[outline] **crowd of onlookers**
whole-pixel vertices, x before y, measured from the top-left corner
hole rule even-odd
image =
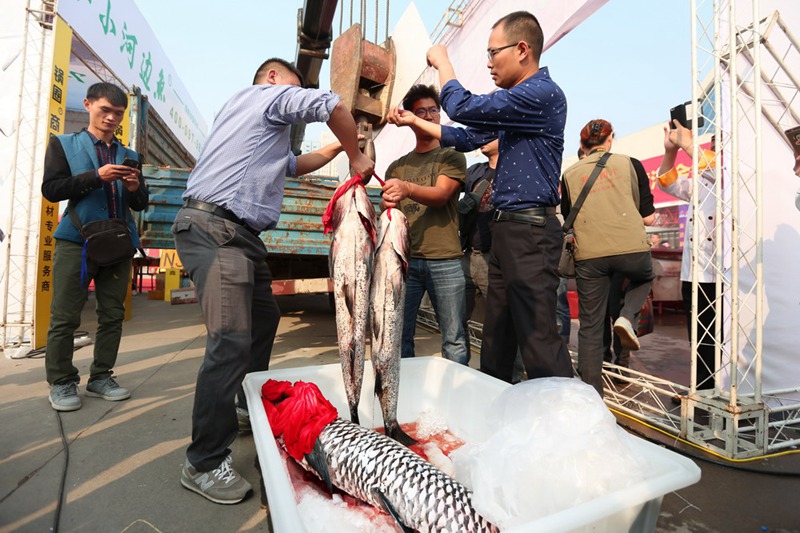
[[[478,294],[485,299],[479,369],[503,381],[574,376],[569,350],[570,320],[566,280],[558,274],[565,224],[571,228],[580,326],[577,345],[579,377],[603,395],[602,367],[604,359],[627,367],[631,350],[638,350],[637,319],[655,278],[650,249],[662,245],[645,231],[655,217],[650,182],[640,161],[612,151],[615,131],[606,119],[591,120],[580,130],[580,160],[562,172],[567,98],[540,62],[544,39],[538,19],[523,10],[504,16],[491,27],[485,63],[498,90],[488,95],[473,94],[459,82],[444,45],[429,49],[426,60],[438,73],[439,88],[416,84],[387,118],[388,123],[414,131],[415,148],[389,165],[380,206],[401,209],[409,222],[410,252],[401,356],[414,357],[414,327],[424,293],[430,296],[442,332],[442,356],[466,365],[470,356],[468,321]],[[283,177],[310,173],[345,151],[354,173],[369,181],[375,164],[359,150],[357,129],[351,113],[332,91],[303,88],[303,75],[289,62],[273,57],[259,66],[252,85],[239,91],[221,108],[191,175],[172,229],[179,255],[197,290],[207,332],[206,352],[198,375],[192,419],[192,438],[181,474],[182,486],[218,503],[237,503],[252,487],[233,469],[230,448],[239,428],[250,423],[240,387],[246,372],[267,370],[280,316],[260,232],[274,228],[281,213]],[[99,326],[86,394],[117,402],[131,396],[113,374],[120,339],[131,261],[104,264],[87,252],[86,225],[112,219],[128,229],[133,247],[140,243],[128,209],[146,209],[149,196],[141,178],[139,156],[113,137],[127,107],[127,95],[109,83],[90,86],[85,102],[90,125],[79,133],[52,137],[46,153],[42,191],[48,201],[69,201],[71,216],[63,216],[55,234],[51,323],[47,341],[46,372],[52,408],[63,412],[81,408],[78,371],[72,363],[72,341],[91,280],[95,284]],[[713,387],[716,283],[710,265],[715,253],[713,203],[704,199],[715,187],[715,147],[698,154],[699,176],[679,175],[674,165],[679,149],[693,156],[692,132],[675,120],[664,131],[664,156],[655,181],[666,192],[685,201],[691,200],[692,180],[698,180],[700,213],[688,212],[681,271],[683,300],[690,317],[695,280],[698,328],[697,389]],[[325,121],[339,141],[311,153],[295,156],[288,145],[291,124]],[[488,160],[467,168],[464,152],[480,149]],[[440,125],[441,110],[463,127]],[[692,280],[692,262],[699,265],[700,279]],[[702,242],[693,245],[694,225]]]

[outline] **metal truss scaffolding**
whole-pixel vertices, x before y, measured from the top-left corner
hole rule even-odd
[[[716,244],[713,260],[707,266],[692,260],[691,382],[689,387],[613,365],[604,366],[606,401],[611,407],[717,455],[733,460],[759,457],[800,445],[799,387],[766,391],[762,386],[764,311],[762,156],[762,125],[765,120],[782,135],[784,118],[800,122],[792,106],[798,106],[800,85],[788,65],[788,56],[798,57],[800,50],[777,12],[763,19],[759,16],[759,1],[716,0],[710,1],[692,0],[692,101],[700,104],[693,106],[692,126],[694,137],[692,176],[698,176],[701,151],[698,134],[704,131],[716,134],[713,183],[706,191],[703,180],[693,179],[692,211],[699,214],[704,202],[710,202],[709,208],[716,211],[713,227],[709,228]],[[695,369],[704,363],[697,350],[703,327],[698,320],[698,278],[712,271],[716,286],[716,297],[712,304],[717,319],[710,334],[715,344],[714,368],[707,368],[713,379],[713,388],[698,387]],[[692,239],[692,258],[697,258],[704,240],[699,234],[700,223],[694,223]],[[671,412],[669,403],[676,393],[681,400],[680,414]],[[762,48],[770,52],[769,72],[762,61]],[[782,45],[781,51],[769,43],[773,41]],[[699,130],[698,117],[706,124]],[[745,18],[750,24],[740,25]]]
[[[681,440],[727,460],[744,460],[763,456],[800,446],[800,376],[796,387],[765,391],[762,385],[762,367],[765,356],[763,348],[764,310],[762,159],[762,122],[775,129],[784,139],[783,130],[800,122],[800,73],[793,72],[789,64],[800,64],[800,47],[777,11],[765,19],[759,16],[759,0],[692,0],[692,100],[701,104],[693,106],[692,127],[695,141],[691,175],[699,176],[700,133],[716,133],[715,179],[707,194],[701,194],[702,180],[693,180],[692,208],[694,213],[701,211],[700,198],[712,203],[716,216],[711,230],[716,243],[714,260],[707,266],[693,260],[691,359],[691,381],[689,387],[662,378],[604,362],[603,374],[606,403],[624,419],[632,418],[666,433],[671,440]],[[695,368],[704,364],[697,351],[702,326],[698,321],[698,274],[713,271],[716,285],[716,298],[712,303],[718,319],[710,334],[715,341],[715,363],[711,372],[714,388],[697,387]],[[418,320],[421,325],[434,329],[438,326],[432,308],[421,308]],[[480,348],[481,323],[469,322],[469,337],[471,345]],[[692,255],[697,258],[702,239],[698,238],[699,224],[693,224]],[[698,117],[702,117],[706,125],[698,130]],[[680,409],[673,405],[673,398],[680,399]]]
[[[0,300],[0,348],[6,349],[28,342],[33,324],[35,271],[40,214],[41,196],[38,190],[41,180],[44,152],[47,113],[41,112],[47,105],[52,60],[54,0],[27,0],[25,22],[20,59],[20,79],[18,89],[18,104],[11,150],[11,173],[6,178],[6,197],[2,199],[4,211],[3,227],[7,235],[0,251],[0,267],[3,273]]]

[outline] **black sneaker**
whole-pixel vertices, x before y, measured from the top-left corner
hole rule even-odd
[[[181,476],[181,484],[186,488],[204,497],[213,502],[221,504],[236,504],[243,500],[252,487],[244,478],[233,469],[229,455],[217,468],[209,472],[199,472],[186,459]]]

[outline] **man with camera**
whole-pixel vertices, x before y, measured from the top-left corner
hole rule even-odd
[[[675,167],[678,150],[683,150],[688,156],[693,157],[694,147],[691,124],[679,118],[671,120],[669,127],[664,127],[664,156],[657,174],[658,187],[667,193],[689,203],[685,225],[681,269],[682,295],[687,318],[687,332],[691,340],[692,308],[692,288],[693,272],[697,272],[698,279],[697,308],[696,313],[698,324],[697,352],[698,356],[695,379],[697,390],[713,389],[715,376],[717,372],[714,335],[716,319],[716,304],[717,296],[714,260],[716,253],[716,203],[714,199],[716,180],[715,168],[717,161],[715,135],[711,137],[710,149],[701,151],[698,158],[699,177],[680,175]],[[692,201],[693,179],[698,179],[698,212],[694,211]],[[697,247],[697,255],[693,257],[693,227],[697,223],[700,240]],[[693,261],[700,267],[693,270]],[[680,403],[677,397],[672,400]]]
[[[54,202],[69,200],[68,216],[63,216],[54,234],[55,246],[53,260],[51,318],[47,338],[45,368],[47,380],[51,387],[49,398],[52,408],[58,411],[74,411],[81,407],[77,386],[80,380],[78,370],[73,364],[74,331],[79,327],[82,309],[87,299],[89,283],[94,279],[98,321],[93,358],[85,395],[112,401],[126,400],[131,392],[117,384],[112,371],[117,357],[125,311],[124,302],[131,279],[131,254],[118,260],[101,260],[86,248],[86,227],[101,221],[115,221],[128,230],[130,242],[121,243],[132,251],[140,246],[139,237],[128,208],[140,211],[147,208],[149,195],[142,181],[138,154],[122,145],[114,134],[122,120],[128,103],[127,95],[117,86],[107,83],[98,83],[90,86],[83,104],[89,115],[89,126],[78,133],[51,137],[45,157],[42,193],[47,200]],[[110,250],[106,247],[100,252],[107,254]]]
[[[401,357],[414,357],[414,339],[416,318],[423,296],[427,290],[435,310],[442,337],[442,356],[463,364],[468,364],[470,353],[465,329],[466,319],[465,281],[461,265],[462,251],[458,234],[458,196],[466,171],[465,156],[452,149],[442,148],[438,140],[420,128],[411,126],[416,138],[415,149],[392,163],[387,170],[381,208],[400,208],[408,219],[411,244],[411,258],[409,262],[404,316]],[[422,122],[439,125],[440,105],[438,93],[432,86],[415,85],[408,92],[402,102],[403,108]]]

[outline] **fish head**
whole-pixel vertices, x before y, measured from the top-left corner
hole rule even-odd
[[[346,214],[353,204],[354,193],[353,188],[348,186],[346,182],[341,182],[333,196],[340,195],[333,206],[332,213],[332,227],[334,231],[339,227]]]
[[[352,188],[352,200],[354,208],[356,209],[363,224],[372,241],[373,245],[376,241],[376,217],[374,207],[367,194],[365,187],[360,184]]]

